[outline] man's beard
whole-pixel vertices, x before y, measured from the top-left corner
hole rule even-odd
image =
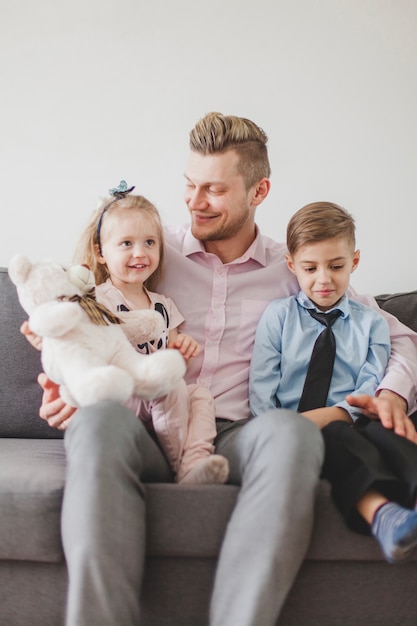
[[[201,229],[192,222],[191,230],[194,237],[203,242],[206,241],[220,241],[230,239],[237,235],[251,217],[249,209],[247,209],[245,205],[245,211],[239,214],[231,221],[222,224],[205,233],[203,227],[201,233],[197,232]]]

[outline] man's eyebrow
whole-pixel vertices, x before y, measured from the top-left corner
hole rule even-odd
[[[219,185],[223,186],[225,185],[224,181],[209,180],[201,184],[201,186],[206,187],[210,186],[211,185]],[[184,174],[184,178],[190,182],[193,182],[191,178],[185,173]]]

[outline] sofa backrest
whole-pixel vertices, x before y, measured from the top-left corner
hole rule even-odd
[[[0,268],[0,437],[51,438],[63,438],[62,432],[50,427],[38,417],[42,394],[36,378],[41,371],[40,353],[34,349],[22,335],[19,330],[21,324],[27,317],[18,300],[16,288],[10,280],[6,268]],[[401,321],[417,332],[417,291],[405,293],[376,296],[379,306],[398,317]]]
[[[49,438],[63,438],[62,431],[49,427],[47,423],[39,418],[38,413],[41,402],[42,392],[37,382],[37,377],[41,370],[40,353],[32,347],[19,330],[21,324],[27,317],[18,300],[16,288],[8,276],[7,269],[0,267],[0,437]]]
[[[417,291],[408,292],[393,294],[385,294],[376,296],[376,300],[381,308],[396,316],[400,321],[416,332],[417,332]]]

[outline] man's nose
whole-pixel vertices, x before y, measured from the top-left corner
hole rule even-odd
[[[207,208],[208,203],[206,197],[204,190],[196,188],[192,191],[188,197],[187,203],[189,208],[193,210],[199,209],[199,210]]]

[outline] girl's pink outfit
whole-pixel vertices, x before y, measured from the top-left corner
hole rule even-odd
[[[213,442],[216,435],[214,400],[209,390],[202,386],[194,384],[187,385],[183,379],[178,386],[166,396],[149,401],[133,396],[126,402],[126,406],[132,410],[146,425],[150,429],[154,431],[178,481],[182,479],[194,465],[214,452]],[[135,349],[145,355],[167,347],[169,331],[179,326],[184,319],[172,300],[160,294],[147,291],[152,307],[164,317],[166,327],[163,333],[157,340],[143,344],[134,345]],[[95,288],[97,300],[106,306],[113,313],[136,309],[109,280]]]

